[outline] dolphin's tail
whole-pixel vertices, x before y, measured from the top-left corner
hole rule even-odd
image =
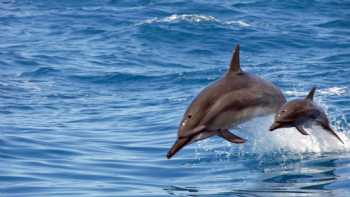
[[[169,159],[174,155],[183,147],[190,142],[190,138],[179,138],[181,139],[177,139],[173,146],[171,148],[168,152],[166,156]]]

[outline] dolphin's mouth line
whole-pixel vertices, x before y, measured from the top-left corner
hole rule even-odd
[[[287,120],[285,121],[276,121],[276,123],[281,124],[292,124],[295,122],[291,120]]]
[[[294,121],[287,120],[285,121],[276,121],[270,126],[269,130],[272,131],[277,129],[292,126],[290,127],[294,126]]]

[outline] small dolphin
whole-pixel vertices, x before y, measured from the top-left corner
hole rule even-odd
[[[338,139],[342,143],[344,144],[343,140],[341,139],[331,127],[328,119],[324,111],[312,101],[315,93],[316,87],[313,87],[308,94],[304,99],[296,99],[288,102],[284,104],[276,115],[274,123],[270,126],[270,131],[280,128],[295,127],[301,134],[306,135],[310,135],[304,130],[304,126],[310,126],[313,122],[320,126]]]
[[[286,102],[285,98],[280,90],[271,83],[251,74],[241,71],[239,58],[240,48],[239,43],[236,47],[232,57],[229,69],[221,78],[201,91],[197,97],[192,102],[184,114],[178,130],[178,136],[176,141],[167,154],[168,160],[183,147],[188,144],[216,135],[221,137],[230,142],[235,143],[245,143],[244,139],[231,133],[228,129],[243,122],[247,121],[255,117],[276,113],[281,106]]]

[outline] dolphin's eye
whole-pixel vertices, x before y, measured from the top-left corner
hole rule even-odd
[[[188,115],[188,118],[191,118],[192,116],[193,115]]]
[[[280,111],[283,113],[284,113],[287,111],[285,110]]]

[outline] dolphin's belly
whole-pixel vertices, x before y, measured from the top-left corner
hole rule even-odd
[[[208,125],[208,128],[213,129],[228,129],[239,124],[247,121],[256,117],[270,114],[274,112],[272,108],[266,107],[250,107],[245,109],[239,110],[229,110],[225,111],[220,114],[212,121],[210,125]]]

